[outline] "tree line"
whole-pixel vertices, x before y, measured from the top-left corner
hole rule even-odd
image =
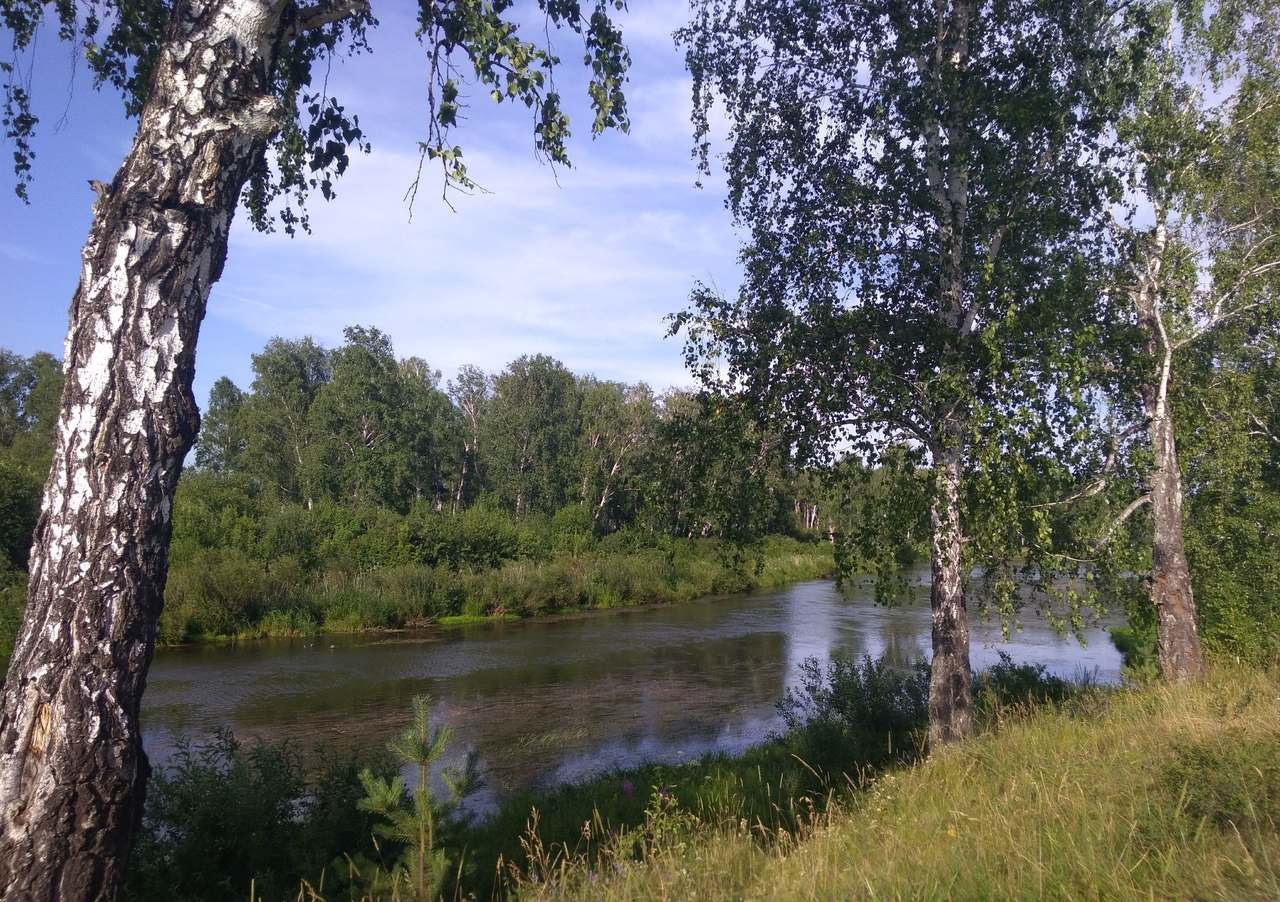
[[[576,375],[547,355],[525,355],[494,375],[466,365],[447,383],[420,358],[397,359],[390,336],[371,328],[349,327],[342,345],[328,350],[312,339],[273,339],[251,358],[253,380],[247,391],[220,377],[211,390],[200,437],[173,501],[169,583],[158,629],[162,641],[409,626],[444,616],[513,613],[680,598],[743,589],[759,582],[830,573],[832,515],[838,506],[812,474],[796,470],[786,446],[727,401],[701,392],[652,389]],[[6,651],[23,612],[29,547],[37,524],[42,479],[52,457],[52,426],[62,385],[62,365],[48,353],[25,358],[4,350],[0,365],[0,538],[4,545],[0,649]],[[800,538],[800,545],[760,544],[768,536]]]
[[[223,377],[213,386],[194,458],[195,469],[248,482],[278,501],[309,506],[322,499],[351,506],[368,505],[404,513],[417,506],[455,515],[477,504],[506,512],[516,523],[577,508],[590,531],[603,535],[630,526],[677,536],[723,535],[749,526],[758,532],[785,530],[797,505],[790,489],[790,454],[777,440],[743,419],[733,421],[707,397],[674,389],[659,395],[643,383],[631,385],[575,375],[557,360],[542,354],[522,356],[494,375],[468,364],[447,382],[421,358],[397,359],[390,337],[374,328],[348,327],[343,345],[328,351],[311,339],[274,339],[252,358],[253,382],[245,391]]]

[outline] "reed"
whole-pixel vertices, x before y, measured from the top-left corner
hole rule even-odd
[[[772,537],[764,542],[758,557],[734,558],[729,547],[715,541],[674,540],[666,548],[644,547],[624,551],[600,549],[587,553],[560,552],[547,559],[520,559],[489,567],[455,569],[443,564],[404,563],[363,569],[333,564],[308,576],[295,567],[259,563],[234,550],[207,553],[175,570],[170,578],[159,636],[165,644],[334,632],[407,629],[442,621],[454,622],[681,601],[831,575],[835,563],[830,546]]]

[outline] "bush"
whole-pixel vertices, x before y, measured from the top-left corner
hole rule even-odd
[[[999,662],[974,676],[974,689],[975,705],[980,712],[997,713],[1009,708],[1020,706],[1030,708],[1040,704],[1063,702],[1072,695],[1076,688],[1071,682],[1048,673],[1044,665],[1027,663],[1015,664],[1007,652],[998,649]]]
[[[478,567],[495,567],[505,561],[514,560],[519,554],[519,537],[516,529],[502,512],[482,506],[476,506],[467,510],[458,517],[460,540],[458,558],[454,566],[467,565]]]
[[[322,757],[310,776],[301,757],[291,745],[257,742],[246,747],[224,728],[198,749],[185,739],[178,741],[173,765],[151,776],[142,828],[133,851],[125,895],[127,900],[218,900],[244,898],[253,880],[256,893],[264,899],[294,898],[303,879],[319,884],[320,875],[335,857],[347,853],[374,852],[371,841],[372,818],[357,811],[356,802],[364,795],[358,774],[369,765],[352,755]],[[375,766],[384,774],[395,769],[380,760]]]
[[[906,672],[865,655],[862,662],[836,658],[824,668],[816,658],[807,658],[801,665],[800,687],[788,690],[776,708],[804,754],[813,755],[813,766],[834,772],[866,765],[879,766],[892,760],[917,756],[921,751],[928,720],[929,667],[922,661]]]
[[[586,506],[579,504],[570,504],[556,512],[551,521],[550,526],[554,551],[575,554],[588,553],[596,544],[592,524],[591,513]]]

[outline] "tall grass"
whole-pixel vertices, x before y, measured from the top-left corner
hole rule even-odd
[[[773,537],[766,541],[760,559],[734,559],[730,549],[714,541],[675,541],[666,548],[645,548],[578,554],[563,552],[544,560],[515,560],[490,568],[454,568],[449,565],[402,564],[365,569],[334,564],[314,575],[306,575],[289,557],[266,565],[232,549],[207,552],[172,572],[161,622],[161,640],[170,644],[221,638],[243,638],[415,627],[443,619],[515,616],[677,601],[831,575],[834,563],[829,545]]]
[[[669,820],[684,817],[686,829],[669,831],[673,841],[650,840],[638,857],[620,846],[602,868],[583,859],[547,858],[534,866],[545,873],[521,872],[512,891],[521,900],[755,899],[760,900],[936,899],[1280,899],[1280,681],[1274,673],[1220,671],[1203,685],[1088,694],[1017,717],[1017,706],[1001,708],[986,736],[936,753],[914,768],[889,772],[770,844],[762,844],[737,818],[705,819],[697,811],[663,812]]]

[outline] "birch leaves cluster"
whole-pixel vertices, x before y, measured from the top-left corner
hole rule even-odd
[[[964,644],[965,589],[974,565],[983,564],[1005,615],[1021,600],[1012,572],[1043,583],[1057,569],[1092,565],[1117,532],[1144,545],[1165,674],[1179,680],[1200,672],[1196,614],[1181,532],[1181,493],[1169,393],[1196,389],[1178,381],[1179,355],[1232,320],[1250,322],[1249,341],[1269,334],[1277,286],[1278,62],[1276,4],[1267,0],[1216,4],[1067,2],[775,3],[702,0],[679,37],[694,81],[695,154],[708,170],[719,150],[729,185],[727,205],[745,232],[743,288],[730,298],[700,287],[674,327],[685,331],[690,362],[709,387],[750,400],[811,460],[851,454],[870,464],[906,456],[931,474],[936,670],[941,652]],[[950,702],[953,731],[964,733],[964,692]],[[967,648],[954,665],[967,669]]]

